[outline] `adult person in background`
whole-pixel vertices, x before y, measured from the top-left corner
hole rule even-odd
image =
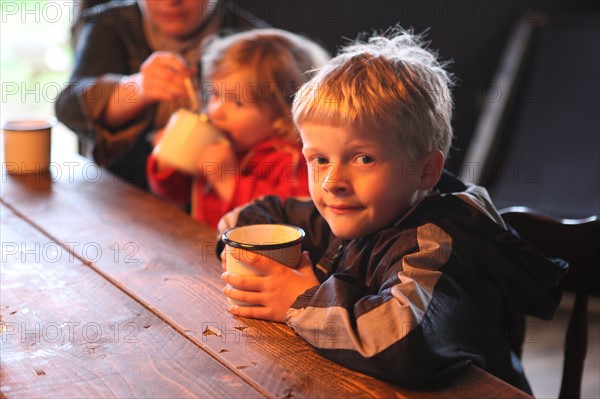
[[[307,165],[301,151],[302,147],[298,132],[291,117],[291,109],[295,90],[310,79],[315,68],[322,67],[329,59],[327,52],[315,42],[294,33],[277,29],[254,29],[220,38],[214,37],[203,48],[202,65],[204,82],[213,86],[206,90],[206,112],[211,121],[228,139],[211,145],[200,151],[195,176],[191,176],[165,164],[152,153],[148,159],[148,179],[153,192],[176,203],[184,204],[191,200],[191,217],[215,227],[224,214],[243,204],[266,195],[276,195],[282,199],[309,195]]]
[[[154,133],[165,125],[174,110],[190,105],[190,96],[184,81],[191,77],[198,87],[197,79],[200,75],[200,43],[207,37],[227,28],[263,28],[269,25],[224,0],[115,0],[84,10],[80,27],[76,29],[75,65],[68,85],[58,96],[55,106],[57,118],[79,136],[81,152],[125,180],[148,191],[145,171],[146,159],[152,149],[151,143]]]

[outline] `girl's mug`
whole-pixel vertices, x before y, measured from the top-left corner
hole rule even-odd
[[[198,167],[197,163],[201,152],[207,145],[222,140],[226,140],[222,132],[218,130],[215,126],[211,124],[206,115],[193,112],[187,109],[182,108],[172,114],[164,130],[163,136],[154,148],[153,153],[158,160],[188,174],[193,175],[197,173]]]

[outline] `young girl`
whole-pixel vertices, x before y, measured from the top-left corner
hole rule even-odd
[[[236,207],[263,195],[277,195],[282,198],[308,195],[307,168],[303,157],[297,131],[291,118],[291,107],[295,90],[310,78],[309,71],[323,65],[328,59],[326,52],[317,44],[295,34],[275,29],[257,29],[213,40],[208,43],[202,58],[204,99],[207,104],[206,111],[213,124],[224,132],[230,143],[214,143],[201,152],[196,176],[192,177],[162,164],[152,155],[148,158],[147,169],[150,186],[155,193],[178,203],[185,203],[191,199],[193,217],[215,227],[222,215]]]

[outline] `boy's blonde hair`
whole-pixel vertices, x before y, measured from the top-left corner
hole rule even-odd
[[[209,82],[216,78],[221,78],[241,70],[249,72],[249,83],[247,87],[241,87],[239,95],[244,96],[247,100],[272,109],[280,120],[278,133],[291,141],[298,142],[298,134],[291,117],[291,107],[294,95],[299,87],[310,79],[310,71],[323,65],[331,58],[322,47],[307,38],[280,29],[255,29],[223,37],[215,37],[205,44],[202,59],[203,82]]]
[[[450,74],[444,69],[445,65],[437,61],[437,54],[429,50],[420,36],[396,27],[385,34],[373,36],[365,42],[358,41],[343,48],[340,53],[316,73],[314,77],[302,87],[297,94],[292,110],[294,122],[299,126],[307,122],[346,127],[376,134],[394,134],[413,161],[417,161],[424,155],[433,150],[441,150],[447,157],[452,139],[451,117],[453,105],[450,92],[452,81]]]

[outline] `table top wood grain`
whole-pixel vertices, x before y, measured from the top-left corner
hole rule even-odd
[[[285,324],[235,317],[228,313],[220,279],[221,265],[214,253],[216,234],[214,230],[193,220],[181,210],[119,180],[87,159],[75,155],[51,164],[49,173],[42,175],[7,175],[3,169],[1,185],[3,252],[16,252],[3,268],[15,282],[6,286],[3,281],[1,314],[6,327],[21,323],[36,323],[33,314],[43,314],[47,323],[58,320],[63,323],[80,318],[80,323],[97,323],[108,338],[128,324],[144,342],[136,343],[139,353],[123,345],[100,346],[86,352],[87,342],[72,346],[58,346],[59,358],[67,359],[54,364],[43,351],[38,358],[34,349],[26,350],[20,341],[2,345],[0,386],[5,397],[38,396],[124,396],[151,397],[167,391],[167,396],[362,397],[436,398],[443,397],[485,397],[516,398],[529,396],[474,366],[445,388],[428,391],[414,391],[398,387],[343,367],[320,356]],[[32,369],[35,362],[48,365],[43,371],[46,383],[29,387],[29,381],[40,379]],[[43,280],[30,292],[22,291],[37,274]],[[106,365],[96,369],[92,367],[100,347]],[[66,259],[51,263],[53,251],[61,252]],[[31,263],[37,245],[40,261]],[[94,379],[82,373],[89,368],[93,369]],[[42,301],[43,293],[58,299]],[[11,311],[28,308],[29,315]],[[72,308],[80,311],[72,316],[67,312]],[[46,289],[45,280],[51,281],[52,289]],[[29,294],[38,296],[39,300],[29,300]],[[25,257],[24,266],[16,261]],[[69,301],[59,300],[66,295]]]
[[[250,397],[262,396],[240,377],[231,374],[227,368],[86,265],[77,257],[62,248],[1,204],[3,260],[1,272],[3,329],[2,334],[2,390],[6,396],[45,397],[156,397],[165,396],[188,397],[213,397],[217,396]],[[194,370],[201,370],[205,378],[198,378]]]

